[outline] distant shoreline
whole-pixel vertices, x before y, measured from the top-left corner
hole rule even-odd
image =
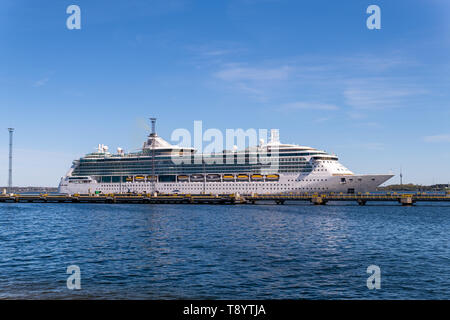
[[[58,192],[58,188],[56,187],[35,187],[30,186],[26,187],[12,187],[10,191],[11,192],[16,193],[35,192],[41,192],[45,193]],[[6,189],[7,191],[8,189],[8,187],[4,186],[2,187],[0,187],[1,192]]]
[[[439,184],[427,186],[423,185],[410,184],[406,184],[398,185],[400,184],[396,184],[394,185],[390,185],[382,187],[378,187],[376,191],[449,191],[450,189],[450,184]]]

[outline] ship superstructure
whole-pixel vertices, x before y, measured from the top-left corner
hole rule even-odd
[[[74,161],[66,176],[62,178],[59,187],[59,192],[68,194],[105,193],[173,193],[196,194],[208,193],[215,194],[249,194],[256,193],[263,194],[316,192],[320,193],[337,192],[353,193],[374,191],[376,187],[389,179],[394,175],[357,175],[339,163],[337,156],[314,148],[291,144],[282,144],[279,140],[277,130],[271,130],[270,139],[266,144],[262,140],[259,145],[241,150],[225,150],[219,153],[209,154],[198,153],[194,148],[188,148],[172,145],[156,134],[153,118],[153,130],[139,152],[125,153],[120,147],[115,154],[110,153],[108,147],[100,144],[96,151]]]

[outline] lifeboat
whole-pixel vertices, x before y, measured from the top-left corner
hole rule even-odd
[[[262,181],[264,179],[263,175],[259,174],[252,174],[251,176],[251,180],[254,181]]]
[[[157,180],[157,176],[153,176],[149,175],[148,177],[147,175],[147,181],[156,181]]]
[[[223,181],[226,182],[231,182],[235,180],[235,179],[234,175],[230,174],[224,174],[222,177]]]
[[[133,181],[133,177],[126,177],[126,182],[132,182]]]
[[[189,176],[185,175],[179,175],[178,177],[177,175],[177,180],[180,182],[185,182],[189,181]]]
[[[210,174],[206,175],[206,181],[211,182],[220,182],[221,180],[221,176],[218,174]]]
[[[240,174],[237,176],[237,180],[240,181],[248,181],[249,179],[249,175],[245,174]]]
[[[200,174],[194,174],[190,176],[190,181],[193,182],[203,182],[204,180],[204,176]]]
[[[141,182],[145,180],[145,177],[143,176],[135,176],[135,178],[134,178],[136,182]]]
[[[278,181],[279,179],[279,175],[277,174],[269,174],[271,175],[266,175],[265,177],[267,182],[268,181]]]

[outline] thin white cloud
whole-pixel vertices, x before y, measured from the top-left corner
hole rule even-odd
[[[362,144],[361,147],[368,150],[378,151],[383,150],[385,149],[385,145],[386,144],[377,142],[374,142],[370,143]]]
[[[368,79],[363,80],[359,84],[358,81],[353,81],[343,93],[346,104],[356,109],[365,109],[378,110],[383,109],[403,107],[407,106],[409,99],[418,95],[427,94],[426,90],[409,85],[396,84],[393,79],[374,79],[371,81]]]
[[[326,110],[330,111],[339,109],[339,107],[334,104],[332,104],[316,102],[298,101],[299,102],[294,102],[285,104],[281,106],[281,109],[286,111],[305,110]]]
[[[190,53],[195,55],[196,59],[201,58],[208,66],[210,63],[204,59],[211,59],[219,64],[224,62],[221,60],[213,60],[218,57],[225,56],[229,56],[234,54],[241,53],[248,50],[236,43],[232,42],[227,42],[219,41],[214,43],[202,44],[193,44],[186,47],[186,48]]]
[[[369,142],[365,143],[351,144],[340,145],[336,145],[336,147],[343,148],[357,149],[361,149],[371,151],[380,151],[385,149],[386,148],[386,144],[379,142]]]
[[[290,77],[291,67],[285,65],[274,67],[267,66],[259,67],[249,67],[236,64],[222,64],[220,70],[213,73],[213,77],[219,80],[219,85],[224,85],[230,89],[239,91],[261,102],[266,102],[272,99],[279,94],[286,86]]]
[[[234,67],[229,67],[220,71],[216,72],[214,75],[215,77],[225,81],[256,81],[285,80],[288,78],[291,68],[287,66],[283,66],[275,68],[253,68],[241,67],[238,66]]]
[[[378,123],[376,122],[372,122],[368,121],[370,122],[357,122],[356,126],[358,127],[367,128],[378,129],[383,127]]]
[[[424,137],[423,139],[425,142],[434,143],[446,142],[450,142],[450,134],[440,134],[438,135],[433,135]]]
[[[352,119],[355,120],[359,120],[367,118],[367,114],[360,112],[356,112],[352,110],[353,111],[347,112],[347,116]]]
[[[240,90],[244,92],[248,93],[256,97],[257,97],[261,98],[259,99],[263,101],[266,99],[263,99],[264,95],[264,90],[249,86],[248,84],[244,83],[237,83],[236,86]]]
[[[247,63],[230,62],[230,57],[227,53],[227,46],[211,47],[205,46],[196,51],[203,57],[202,63],[214,68],[211,74],[214,79],[220,80],[214,83],[219,87],[240,91],[257,100],[266,102],[270,101],[277,104],[288,97],[293,100],[308,101],[315,95],[326,92],[327,100],[339,101],[339,109],[344,110],[353,120],[367,117],[368,111],[375,111],[388,109],[409,107],[425,95],[429,94],[434,91],[431,87],[423,84],[421,79],[410,75],[404,76],[412,67],[419,68],[424,67],[419,62],[400,52],[394,52],[383,55],[364,54],[358,53],[346,56],[315,56],[309,55]],[[337,105],[315,105],[316,109],[325,110],[335,110]],[[297,104],[298,109],[311,108],[302,104]],[[239,57],[233,56],[234,60]]]
[[[362,54],[356,55],[349,57],[338,57],[336,61],[338,65],[344,65],[349,67],[355,70],[360,70],[364,72],[379,73],[390,71],[396,68],[410,67],[416,67],[420,64],[415,60],[405,56],[398,53],[394,53],[387,56],[382,57],[370,54]]]
[[[40,87],[46,85],[46,84],[49,80],[49,78],[47,77],[44,78],[37,81],[32,85],[35,87]]]
[[[332,119],[332,117],[321,117],[314,120],[317,123],[323,123],[328,121]]]
[[[226,55],[232,53],[232,51],[230,50],[223,50],[217,49],[219,50],[212,50],[203,52],[204,55],[209,56],[219,56]]]

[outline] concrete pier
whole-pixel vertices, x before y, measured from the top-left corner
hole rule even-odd
[[[20,202],[61,203],[109,203],[113,204],[128,203],[157,204],[254,204],[271,202],[279,205],[283,204],[302,201],[309,202],[315,205],[325,205],[335,201],[346,202],[357,202],[361,207],[370,202],[398,203],[404,206],[411,206],[418,202],[435,202],[450,203],[450,194],[428,194],[424,193],[410,194],[373,194],[369,193],[361,194],[345,194],[341,193],[315,194],[304,193],[298,194],[268,194],[264,195],[255,193],[247,195],[231,194],[220,194],[216,195],[210,194],[115,194],[85,194],[63,195],[41,194],[32,195],[18,194],[0,194],[0,202]]]

